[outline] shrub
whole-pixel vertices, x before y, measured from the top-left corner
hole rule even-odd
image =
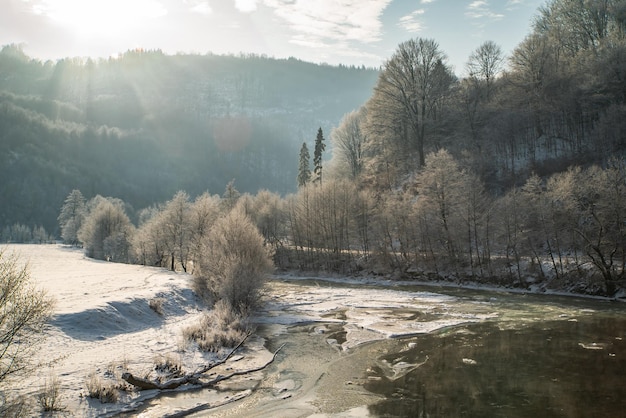
[[[65,410],[65,406],[61,402],[61,387],[60,382],[57,376],[51,375],[49,379],[45,381],[42,389],[38,396],[39,405],[44,412],[48,412],[61,411]]]
[[[149,302],[149,306],[153,311],[159,315],[163,316],[164,314],[163,306],[166,300],[164,298],[160,297],[153,297]]]
[[[114,382],[106,382],[94,372],[92,372],[87,381],[87,393],[90,398],[98,399],[102,403],[116,403],[119,399],[119,392],[118,388]]]
[[[213,301],[224,299],[235,309],[240,313],[252,309],[257,305],[266,276],[273,268],[270,251],[264,245],[263,239],[257,228],[245,214],[240,210],[235,209],[215,223],[203,246],[202,256],[199,261],[199,267],[195,275],[206,281],[207,289]]]
[[[179,377],[183,375],[183,367],[180,358],[175,358],[175,356],[171,354],[168,354],[164,356],[161,355],[155,359],[155,364],[154,369],[159,375],[159,379],[167,379],[172,378]]]
[[[215,306],[213,310],[204,315],[200,322],[194,325],[189,326],[183,330],[183,336],[186,340],[195,341],[200,349],[204,351],[218,352],[223,348],[234,347],[243,340],[250,330],[249,325],[242,314],[236,311],[225,301],[219,301]]]

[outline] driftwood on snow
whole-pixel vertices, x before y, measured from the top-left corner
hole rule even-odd
[[[214,363],[205,366],[189,374],[162,382],[134,376],[127,372],[122,374],[122,379],[141,390],[149,390],[153,389],[164,390],[174,389],[186,384],[189,384],[205,388],[213,386],[222,381],[227,380],[233,377],[247,374],[262,370],[268,366],[275,360],[276,356],[283,346],[279,347],[273,354],[272,358],[268,362],[261,366],[255,368],[238,371],[233,372],[227,375],[218,375],[212,379],[207,381],[200,381],[202,375],[214,368],[227,362],[230,357],[241,347],[250,334],[247,334],[241,342],[234,348],[229,353],[226,357]]]

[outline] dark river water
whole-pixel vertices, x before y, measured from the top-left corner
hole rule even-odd
[[[286,325],[277,333],[274,325],[261,325],[258,332],[267,339],[266,347],[272,350],[285,343],[284,349],[245,399],[220,408],[204,411],[194,416],[323,417],[552,417],[626,417],[626,303],[541,295],[518,295],[495,292],[420,287],[394,289],[400,292],[427,291],[452,296],[453,300],[446,302],[445,310],[468,315],[490,313],[487,317],[441,328],[431,333],[369,342],[347,350],[339,349],[328,341],[342,342],[345,337],[344,323],[329,323],[324,334],[317,332],[320,322]],[[311,283],[277,283],[274,290],[301,292],[310,289]],[[415,310],[413,318],[417,321],[430,321],[430,314]],[[403,315],[412,309],[402,306]]]
[[[367,391],[382,395],[386,398],[368,407],[371,416],[390,417],[402,416],[411,417],[626,417],[626,307],[624,303],[542,295],[512,295],[460,290],[446,290],[442,293],[453,294],[467,301],[484,301],[501,314],[483,322],[455,326],[425,335],[397,340],[389,349],[389,353],[379,357],[368,368],[372,377],[363,385]],[[397,364],[401,362],[421,365],[397,379],[390,378],[377,364]]]
[[[369,391],[383,395],[386,399],[369,406],[369,412],[375,416],[454,417],[626,417],[626,319],[612,314],[597,313],[575,320],[543,321],[509,329],[501,329],[494,321],[458,327],[411,339],[411,349],[400,353],[407,341],[398,341],[390,353],[377,359],[391,363],[406,362],[410,364],[421,363],[420,367],[395,380],[388,378],[380,367],[371,366],[371,375],[380,378],[371,380],[363,386]]]

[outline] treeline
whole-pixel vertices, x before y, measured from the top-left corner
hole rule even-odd
[[[134,226],[127,213],[129,208],[118,198],[95,196],[87,201],[79,190],[73,190],[66,198],[58,218],[63,239],[66,244],[82,246],[88,257],[115,262],[130,263],[161,267],[192,273],[196,277],[195,290],[212,304],[223,299],[233,309],[242,313],[253,308],[258,301],[258,294],[266,275],[272,269],[271,248],[264,246],[264,240],[251,219],[237,202],[241,195],[230,182],[223,197],[204,193],[192,201],[187,193],[179,191],[166,203],[141,210],[138,214],[139,222]],[[274,199],[275,195],[265,192],[259,194],[255,200],[261,205],[264,199]]]
[[[321,185],[308,185],[287,201],[287,232],[292,246],[277,255],[277,264],[311,270],[323,269],[346,272],[365,270],[374,273],[398,272],[399,276],[486,282],[522,288],[531,287],[564,289],[586,293],[613,295],[625,285],[626,237],[624,218],[626,211],[626,164],[621,160],[614,160],[604,169],[594,166],[585,169],[574,167],[543,180],[534,174],[520,187],[514,187],[500,197],[491,196],[478,176],[462,166],[445,150],[427,155],[424,168],[404,183],[406,189],[380,194],[358,188],[353,182],[328,181]]]
[[[78,111],[70,115],[71,120],[123,128],[134,128],[161,116],[166,116],[174,111],[187,114],[191,117],[205,119],[241,114],[278,113],[285,117],[295,117],[301,124],[305,120],[300,110],[315,110],[314,120],[335,120],[337,116],[365,101],[378,74],[378,69],[322,65],[304,62],[294,58],[280,59],[250,54],[237,56],[180,54],[167,55],[158,50],[133,50],[108,59],[67,58],[52,62],[42,62],[30,58],[16,45],[5,45],[0,52],[0,74],[5,75],[0,80],[0,89],[17,95],[35,97],[68,105]]]
[[[182,188],[195,195],[207,190],[218,190],[235,177],[241,191],[253,192],[265,187],[283,194],[294,191],[297,162],[293,160],[305,132],[323,125],[329,127],[339,121],[342,114],[365,101],[375,82],[377,71],[363,68],[321,66],[292,59],[279,60],[258,56],[166,55],[158,51],[132,51],[107,60],[66,59],[55,62],[42,62],[29,58],[18,46],[8,45],[0,50],[0,193],[0,228],[18,223],[32,227],[40,225],[57,237],[56,212],[69,192],[78,188],[88,195],[117,196],[137,209],[163,201]]]
[[[33,227],[17,223],[10,226],[5,226],[0,232],[0,242],[9,243],[27,243],[38,244],[51,243],[56,241],[55,237],[48,234],[46,230],[41,226]]]
[[[615,159],[609,167],[571,168],[544,181],[533,175],[524,185],[496,198],[489,195],[478,176],[463,167],[445,150],[427,155],[424,168],[409,181],[406,190],[377,195],[349,180],[329,180],[305,185],[295,194],[284,197],[264,190],[255,195],[241,194],[230,183],[222,196],[203,194],[192,200],[185,192],[179,192],[167,203],[140,211],[139,224],[135,227],[129,220],[122,201],[98,196],[85,203],[81,193],[75,190],[67,199],[59,218],[65,242],[82,243],[88,256],[122,262],[131,262],[191,272],[199,265],[212,262],[202,249],[202,242],[213,238],[215,222],[233,211],[242,215],[256,227],[266,247],[271,249],[278,268],[345,273],[391,274],[458,281],[468,280],[522,288],[550,288],[613,296],[625,284],[626,234],[623,219],[626,208],[626,164]]]

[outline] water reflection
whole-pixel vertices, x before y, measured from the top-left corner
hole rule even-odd
[[[370,413],[375,416],[448,417],[617,417],[626,415],[626,319],[599,314],[571,320],[548,321],[526,324],[520,329],[501,329],[496,322],[487,322],[448,329],[438,333],[397,341],[397,346],[368,369],[367,390],[383,395],[386,399],[369,407]]]

